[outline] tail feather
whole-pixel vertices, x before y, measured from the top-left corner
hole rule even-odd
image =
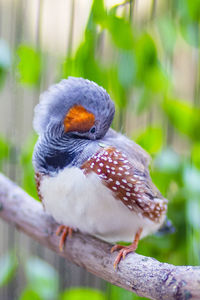
[[[155,234],[157,236],[162,236],[168,234],[173,234],[176,230],[175,228],[170,220],[166,218],[166,219],[162,226]]]

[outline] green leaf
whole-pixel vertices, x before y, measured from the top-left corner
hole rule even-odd
[[[19,299],[20,300],[42,300],[42,298],[34,291],[30,289],[25,289],[22,293]]]
[[[93,19],[93,14],[91,13],[86,27],[85,34],[85,38],[77,50],[74,59],[66,58],[64,65],[64,75],[71,75],[86,78],[94,81],[100,85],[106,88],[107,86],[107,71],[101,63],[99,59],[96,58],[96,54],[97,42],[98,38],[97,27]]]
[[[161,128],[159,127],[147,127],[144,132],[140,133],[138,137],[136,138],[136,142],[142,146],[148,152],[152,154],[154,154],[158,152],[161,148],[163,143],[163,132]]]
[[[87,38],[82,45],[79,48],[76,54],[75,60],[76,64],[75,68],[74,68],[76,76],[78,76],[89,79],[94,81],[100,85],[106,88],[107,82],[107,72],[94,57],[94,48],[93,50],[94,45],[89,43]]]
[[[17,266],[18,264],[16,256],[13,252],[6,254],[0,258],[0,287],[1,287],[9,282],[14,276],[16,272]]]
[[[109,293],[109,299],[120,300],[131,300],[140,299],[135,295],[133,295],[133,293],[117,286],[115,286],[110,284],[108,285],[109,291],[108,289]]]
[[[186,42],[194,47],[199,47],[200,42],[199,37],[199,30],[198,23],[189,22],[185,22],[185,20],[183,20],[180,24],[180,31],[182,35]]]
[[[186,101],[182,101],[177,99],[172,99],[166,98],[163,104],[163,106],[164,110],[172,124],[182,133],[186,135],[193,140],[199,141],[200,137],[200,109],[194,107]]]
[[[151,106],[153,102],[154,99],[155,101],[155,96],[150,89],[149,89],[145,87],[140,89],[140,93],[135,101],[135,107],[137,116],[138,115],[145,111],[145,110],[150,109]]]
[[[159,65],[155,65],[155,66],[149,69],[144,75],[144,76],[143,80],[147,88],[151,90],[152,92],[156,93],[161,92],[165,92],[167,88],[170,84],[169,78],[168,78],[166,73],[164,71]]]
[[[179,16],[182,22],[186,22],[184,23],[190,22],[194,22],[198,23],[200,19],[200,0],[191,0],[193,1],[187,0],[178,0],[177,3],[178,4],[177,7],[178,8],[177,12],[177,16]]]
[[[61,299],[62,300],[86,300],[90,299],[95,300],[106,300],[106,298],[104,294],[100,291],[92,289],[86,288],[74,288],[67,290],[62,294]]]
[[[194,144],[192,150],[192,161],[197,168],[200,169],[200,143],[198,142]]]
[[[104,1],[102,0],[94,0],[93,3],[91,11],[92,11],[93,17],[94,22],[99,24],[104,25],[104,24],[106,21],[107,15],[106,11],[104,7]]]
[[[165,15],[165,16],[159,19],[157,23],[160,35],[160,36],[163,46],[164,51],[169,53],[170,54],[174,53],[173,52],[176,40],[176,28],[173,19],[170,17]]]
[[[136,71],[134,56],[133,52],[129,51],[122,51],[119,57],[118,70],[118,77],[119,81],[124,88],[130,88],[133,84],[134,79]]]
[[[19,81],[23,84],[32,85],[36,85],[38,84],[40,79],[42,66],[41,59],[41,55],[39,51],[30,46],[26,45],[20,45],[18,49],[17,48],[17,53],[20,60],[18,66],[19,77]]]
[[[136,74],[142,78],[147,72],[148,75],[149,69],[154,68],[157,63],[157,53],[155,44],[151,36],[147,33],[143,33],[137,40],[136,47],[135,45],[135,50],[138,68],[138,74]]]
[[[107,28],[111,36],[114,43],[118,48],[122,49],[129,50],[133,49],[134,44],[134,40],[131,24],[128,22],[123,18],[118,17],[112,14],[108,15]]]
[[[8,141],[2,136],[0,136],[0,160],[1,160],[9,158],[9,153],[10,145]]]
[[[79,74],[76,74],[76,71],[74,69],[75,60],[74,59],[70,57],[66,57],[62,65],[62,78],[67,78],[69,76],[76,76]]]
[[[134,49],[135,56],[136,74],[135,79],[136,77],[136,84],[139,85],[144,86],[151,91],[156,93],[161,91],[163,93],[169,85],[169,80],[166,74],[159,63],[158,59],[157,52],[156,44],[153,38],[147,32],[143,32],[137,39]]]
[[[189,15],[192,20],[195,21],[199,22],[200,18],[200,0],[183,0],[186,1],[188,12]]]
[[[30,257],[26,263],[25,267],[26,275],[28,282],[28,287],[32,290],[36,292],[40,297],[49,300],[54,300],[58,296],[59,278],[57,271],[50,265],[44,261],[36,257]]]
[[[195,47],[198,47],[200,42],[199,37],[199,30],[200,10],[200,1],[198,0],[192,0],[194,1],[186,0],[178,0],[177,2],[178,4],[177,17],[179,17],[179,25],[180,31],[184,39],[190,44]]]
[[[113,66],[109,71],[109,88],[113,99],[119,107],[121,110],[126,108],[128,102],[127,93],[127,89],[125,89],[119,81],[119,74],[117,66]]]

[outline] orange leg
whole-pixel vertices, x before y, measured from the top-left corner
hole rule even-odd
[[[57,237],[58,236],[62,235],[61,236],[59,244],[59,248],[62,253],[64,246],[67,236],[69,236],[71,239],[72,235],[72,231],[73,232],[72,228],[67,226],[61,225],[60,225],[57,230],[56,233]]]
[[[114,269],[116,269],[116,268],[119,263],[122,257],[124,259],[128,253],[133,252],[137,249],[138,243],[142,232],[142,228],[139,228],[139,229],[136,234],[134,240],[132,244],[128,246],[118,245],[119,244],[114,245],[111,249],[111,253],[112,253],[117,250],[120,250],[114,262]]]

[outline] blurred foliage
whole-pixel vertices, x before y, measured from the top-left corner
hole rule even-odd
[[[196,107],[191,105],[185,101],[181,101],[177,99],[165,99],[164,103],[163,104],[164,111],[165,111],[169,119],[172,123],[174,127],[178,129],[181,133],[183,133],[193,140],[196,141],[200,140],[200,109]]]
[[[36,87],[39,83],[42,69],[41,56],[40,52],[33,47],[32,47],[28,45],[20,45],[17,50],[17,53],[19,60],[17,67],[18,71],[18,75],[20,83],[27,85],[36,85]]]
[[[8,140],[4,137],[0,135],[0,171],[2,168],[2,166],[4,162],[9,160],[10,146],[10,144]]]
[[[146,299],[147,298],[140,297],[136,295],[129,291],[123,289],[119,287],[109,284],[106,293],[106,299],[109,300],[134,300],[141,299],[139,300]]]
[[[29,291],[33,291],[41,297],[41,299],[48,300],[53,300],[57,298],[58,294],[59,281],[59,277],[58,274],[54,268],[44,261],[36,257],[33,257],[28,259],[25,266],[25,272],[27,280],[27,283]]]
[[[9,282],[14,276],[16,272],[17,266],[17,259],[14,253],[12,252],[6,254],[0,258],[0,287],[1,287]]]
[[[116,106],[116,116],[113,127],[120,130],[126,125],[126,115],[130,116],[139,123],[140,117],[147,118],[147,124],[145,128],[133,131],[132,138],[152,155],[151,175],[153,180],[165,197],[169,199],[168,216],[172,221],[176,229],[174,234],[166,236],[150,236],[139,242],[138,253],[145,255],[152,256],[159,260],[175,264],[191,264],[196,265],[200,263],[200,184],[200,89],[200,63],[199,52],[200,0],[176,0],[164,1],[163,5],[158,13],[138,22],[133,19],[134,15],[130,10],[135,6],[129,1],[107,8],[103,0],[94,0],[92,5],[81,43],[74,52],[68,51],[66,57],[58,59],[63,62],[58,67],[61,71],[57,79],[69,76],[81,76],[94,81],[106,88],[115,102]],[[36,300],[51,299],[51,293],[55,299],[82,299],[90,297],[97,299],[142,299],[122,289],[109,285],[107,292],[103,294],[97,291],[84,289],[72,289],[64,291],[58,296],[58,274],[52,267],[37,259],[30,259],[26,265],[26,272],[27,284],[19,299],[23,300],[30,299]],[[45,54],[37,47],[26,44],[20,44],[15,51],[13,67],[17,76],[17,82],[24,86],[39,88],[41,79],[45,72]],[[181,51],[181,47],[191,53],[196,53],[197,59],[197,65],[194,90],[194,99],[180,99],[176,91],[176,81],[173,74],[174,60]],[[22,172],[22,185],[27,192],[36,198],[36,190],[34,180],[34,174],[31,161],[33,148],[37,138],[34,134],[23,146],[19,154]],[[0,86],[4,83],[12,63],[10,50],[6,42],[0,40]],[[0,168],[10,160],[13,144],[0,135]],[[7,256],[7,265],[1,268],[0,283],[4,284],[15,272],[15,265],[12,261],[12,256]],[[184,147],[176,149],[176,145],[182,143]],[[156,117],[150,113],[156,108]]]
[[[158,127],[150,127],[150,126],[146,128],[145,131],[137,135],[137,138],[134,140],[143,147],[149,153],[153,155],[153,154],[157,153],[161,150],[163,142],[163,135],[162,128]]]
[[[77,289],[72,288],[74,289],[69,289],[63,292],[60,299],[63,300],[86,300],[90,299],[95,300],[106,300],[106,299],[105,295],[101,292],[100,291],[87,288],[75,288]]]
[[[20,299],[19,297],[19,300],[43,300],[38,294],[38,293],[33,290],[31,290],[27,288],[22,292]]]
[[[43,260],[37,257],[30,257],[26,260],[20,263],[21,266],[23,266],[23,270],[18,270],[17,267],[18,263],[17,259],[13,253],[10,253],[0,257],[0,288],[4,285],[9,284],[15,275],[19,272],[23,271],[26,280],[26,284],[19,296],[16,300],[84,300],[90,299],[97,300],[109,300],[113,299],[118,300],[128,300],[145,299],[136,296],[132,293],[121,288],[114,286],[113,287],[110,283],[107,287],[107,291],[103,292],[95,289],[82,287],[66,289],[67,290],[61,291],[59,289],[60,281],[60,277],[56,269],[49,264]]]

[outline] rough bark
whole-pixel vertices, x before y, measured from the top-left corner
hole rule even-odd
[[[90,272],[114,284],[124,288],[142,296],[152,299],[200,299],[200,267],[184,266],[176,266],[160,262],[151,257],[147,257],[133,253],[129,254],[126,259],[120,262],[117,270],[114,270],[113,263],[117,253],[110,254],[111,245],[87,235],[82,234],[78,232],[73,234],[72,238],[67,240],[66,246],[63,252],[61,253],[58,246],[59,238],[54,234],[58,225],[43,209],[41,204],[33,199],[14,183],[0,173],[0,217],[12,224],[40,243],[56,252],[58,254],[79,265],[84,267]]]

